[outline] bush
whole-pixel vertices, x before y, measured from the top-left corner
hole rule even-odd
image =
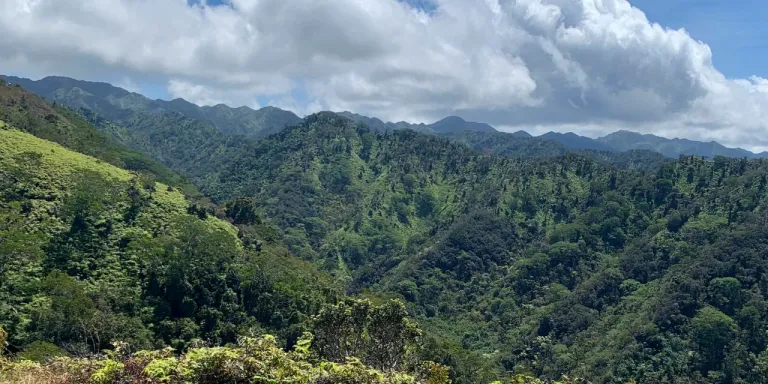
[[[17,358],[37,362],[45,362],[53,359],[57,357],[62,357],[67,355],[66,352],[54,344],[44,341],[35,341],[24,348],[22,352],[18,354]]]
[[[12,363],[0,372],[0,383],[11,382],[35,382],[69,384],[80,383],[106,384],[117,383],[184,383],[210,384],[219,383],[266,383],[369,384],[449,384],[447,369],[435,363],[425,363],[415,376],[405,372],[383,372],[365,365],[359,359],[349,358],[343,362],[332,362],[313,359],[309,347],[313,336],[305,332],[293,351],[286,351],[278,347],[275,337],[268,335],[258,338],[241,338],[236,346],[192,348],[181,356],[173,356],[172,350],[140,351],[126,357],[117,351],[106,352],[109,358],[103,356],[90,359],[57,358],[45,364],[23,360]]]

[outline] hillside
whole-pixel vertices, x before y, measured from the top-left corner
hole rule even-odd
[[[275,237],[275,228],[265,223],[250,198],[236,198],[221,207],[199,205],[186,199],[179,189],[155,181],[149,175],[128,171],[17,129],[0,119],[0,382],[83,383],[154,382],[219,382],[239,374],[240,380],[254,375],[277,380],[318,380],[334,384],[364,377],[367,383],[447,383],[447,369],[422,359],[420,329],[407,318],[404,305],[383,299],[375,302],[347,299],[328,276],[293,256]],[[96,130],[86,124],[73,127],[58,119],[56,139],[74,146],[85,144],[78,140],[97,137],[104,149],[121,148],[102,136],[82,135]],[[40,108],[52,108],[25,98],[25,109],[2,103],[1,111],[21,122],[31,122]],[[216,364],[223,357],[249,366],[237,374]],[[29,125],[29,130],[42,136],[51,135],[50,126]],[[336,336],[341,333],[356,339],[354,347],[341,342]],[[203,343],[216,346],[238,342],[238,347],[201,347]],[[12,353],[10,361],[3,354]]]
[[[236,328],[245,326],[272,328],[285,337],[290,335],[289,324],[306,321],[312,307],[323,301],[323,290],[332,287],[322,277],[261,235],[258,227],[240,229],[214,216],[196,211],[178,190],[22,132],[4,124],[0,134],[0,197],[0,226],[2,255],[0,325],[10,333],[11,346],[19,348],[37,340],[48,340],[72,353],[99,350],[114,340],[126,341],[138,349],[164,344],[180,347],[198,336],[213,341],[234,341]],[[271,292],[272,298],[262,297],[250,303],[237,298],[249,292]],[[248,243],[240,239],[244,232],[251,235]],[[261,252],[249,250],[257,245]]]
[[[449,362],[457,372],[457,382],[472,382],[477,377],[494,378],[498,369],[529,371],[548,377],[577,372],[602,383],[636,378],[658,383],[673,375],[682,382],[718,382],[718,374],[751,376],[751,371],[739,373],[723,363],[729,359],[756,359],[766,348],[765,341],[749,338],[742,315],[764,305],[765,297],[750,290],[763,282],[759,272],[765,261],[757,256],[765,243],[759,226],[765,211],[767,163],[722,159],[712,162],[689,158],[663,165],[653,173],[617,170],[577,155],[537,160],[482,156],[439,138],[408,131],[374,132],[332,113],[308,116],[304,123],[264,139],[233,159],[200,189],[221,201],[238,195],[253,196],[269,220],[281,228],[283,239],[293,252],[327,270],[354,292],[366,292],[403,297],[433,337],[435,360]],[[705,342],[709,322],[734,330],[732,341]],[[718,298],[725,283],[741,296],[735,308]],[[648,364],[672,352],[675,368]],[[733,244],[740,244],[741,252],[728,251]],[[545,365],[531,365],[547,355]],[[697,298],[679,306],[688,296]],[[752,321],[766,322],[762,314]],[[544,355],[526,355],[530,349]],[[742,241],[746,233],[754,240]]]
[[[176,114],[158,114],[152,119],[127,119],[128,126],[100,124],[100,129],[189,177],[207,197],[226,206],[232,220],[252,222],[237,231],[256,249],[242,251],[243,257],[274,249],[293,263],[276,274],[293,284],[277,298],[273,292],[282,284],[254,286],[268,304],[236,312],[233,329],[242,330],[246,323],[273,330],[289,343],[296,341],[307,320],[328,298],[329,287],[343,286],[347,293],[383,301],[392,297],[402,300],[424,331],[422,358],[449,366],[454,383],[489,382],[522,373],[548,380],[570,375],[601,383],[640,382],[714,383],[761,382],[768,359],[766,278],[768,234],[765,230],[768,199],[768,161],[722,158],[708,160],[692,157],[660,162],[652,169],[628,165],[654,158],[639,150],[623,169],[582,153],[559,153],[561,147],[549,142],[508,135],[487,139],[480,133],[463,133],[462,140],[475,140],[485,146],[486,155],[442,137],[405,130],[376,131],[329,112],[310,115],[300,123],[257,141],[230,138],[210,125]],[[528,139],[556,156],[509,156],[503,149]],[[217,341],[238,333],[200,328],[203,337]],[[189,343],[172,326],[166,342]],[[191,219],[210,218],[210,212],[193,206]],[[218,313],[229,304],[214,301],[204,307]],[[252,296],[226,283],[238,298]],[[203,299],[196,297],[186,301],[194,309]],[[304,281],[316,281],[317,287],[305,287]],[[186,307],[170,307],[171,316]],[[187,327],[204,322],[196,317]],[[85,113],[89,122],[101,119]],[[233,281],[246,278],[234,272]],[[273,261],[271,269],[286,264]],[[290,253],[308,262],[302,265]],[[99,254],[89,250],[77,255]]]
[[[224,133],[232,135],[240,135],[252,138],[262,137],[277,132],[285,126],[298,123],[301,119],[291,112],[272,107],[267,107],[256,110],[246,107],[232,108],[223,104],[200,107],[180,98],[170,101],[152,100],[141,95],[104,83],[81,81],[63,77],[47,77],[37,81],[9,76],[0,76],[10,83],[19,84],[26,89],[52,101],[78,108],[85,108],[112,120],[118,121],[133,113],[174,112],[190,118],[208,122]]]
[[[82,116],[70,110],[50,105],[38,96],[18,87],[0,85],[0,119],[15,127],[44,139],[58,143],[68,148],[97,158],[118,167],[145,174],[170,185],[180,187],[189,195],[195,196],[199,195],[195,187],[186,180],[160,163],[115,142],[84,120]]]
[[[716,375],[753,375],[733,371],[723,361],[756,358],[766,349],[765,341],[751,340],[743,316],[766,303],[763,295],[749,292],[763,281],[759,272],[766,261],[757,257],[766,240],[759,229],[765,211],[767,163],[720,159],[713,163],[689,157],[649,173],[616,170],[575,155],[537,161],[480,156],[440,139],[406,131],[373,133],[333,114],[320,114],[259,143],[250,156],[240,157],[221,172],[217,184],[201,187],[222,199],[231,194],[252,196],[263,204],[267,216],[283,229],[286,242],[295,252],[324,266],[352,289],[398,295],[408,301],[431,335],[440,335],[435,360],[448,361],[441,351],[451,345],[485,353],[483,360],[469,355],[451,365],[467,380],[480,374],[492,378],[497,363],[509,370],[531,370],[548,378],[578,371],[599,382],[636,379],[654,383],[672,375],[682,382],[719,382]],[[737,339],[707,341],[710,324],[736,330]],[[670,352],[676,368],[646,365]],[[736,307],[728,306],[737,299],[722,299],[725,285],[734,288],[740,298]],[[530,365],[548,355],[545,365]],[[738,254],[728,249],[740,243]],[[762,315],[749,321],[766,322]],[[680,306],[689,296],[698,298]],[[525,355],[529,349],[543,355]],[[746,233],[754,240],[744,242]]]
[[[658,153],[645,150],[633,150],[622,152],[572,148],[553,140],[547,140],[531,136],[522,131],[513,133],[495,132],[493,133],[464,131],[466,132],[440,135],[452,141],[467,145],[474,150],[487,155],[495,155],[508,157],[529,158],[542,158],[562,156],[569,153],[576,154],[590,158],[600,163],[614,166],[621,169],[650,170],[655,170],[670,160]]]

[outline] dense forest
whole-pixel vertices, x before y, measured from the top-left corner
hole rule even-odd
[[[262,374],[265,382],[451,382],[458,383],[529,382],[575,377],[598,383],[768,383],[768,204],[768,161],[718,157],[711,159],[684,156],[672,161],[641,150],[617,156],[595,151],[568,151],[540,141],[455,132],[449,138],[404,130],[376,131],[330,111],[316,114],[257,141],[223,132],[210,123],[167,111],[141,111],[108,117],[76,106],[52,105],[16,86],[0,86],[0,149],[0,257],[0,327],[6,331],[10,358],[43,361],[66,354],[70,367],[85,356],[101,353],[91,367],[67,375],[120,379],[203,382],[213,374],[237,384]]]

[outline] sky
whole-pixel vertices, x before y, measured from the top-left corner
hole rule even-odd
[[[768,149],[768,22],[768,2],[751,0],[324,0],[0,0],[0,73],[33,78],[56,75],[106,82],[155,98],[183,98],[200,105],[224,104],[257,108],[271,104],[304,115],[322,110],[350,111],[391,121],[432,122],[449,115],[491,124],[498,129],[512,131],[523,129],[538,135],[548,131],[571,131],[594,138],[621,129],[708,141],[760,151]]]

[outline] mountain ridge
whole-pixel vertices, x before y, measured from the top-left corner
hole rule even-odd
[[[760,158],[768,156],[768,152],[755,153],[741,148],[732,148],[726,147],[715,141],[705,142],[676,137],[671,139],[651,134],[646,134],[625,130],[620,130],[594,140],[621,151],[635,149],[651,149],[663,154],[668,157],[676,157],[680,155],[694,155],[712,158],[716,156],[720,156],[740,158],[742,157],[751,158]]]
[[[19,84],[45,98],[108,114],[112,117],[125,115],[125,110],[153,112],[164,111],[179,113],[187,117],[208,122],[224,133],[258,139],[277,132],[285,126],[298,124],[302,119],[294,113],[272,106],[267,106],[257,110],[244,106],[234,108],[221,103],[213,106],[199,106],[181,98],[168,101],[158,99],[152,100],[142,95],[102,82],[88,82],[60,76],[49,76],[37,81],[11,76],[0,75],[0,79]],[[660,153],[669,158],[676,158],[682,155],[693,155],[711,158],[716,156],[756,158],[768,158],[768,152],[755,153],[741,148],[728,148],[714,141],[704,142],[681,138],[672,139],[625,130],[621,130],[598,138],[591,138],[571,132],[550,132],[535,137],[558,142],[571,149],[623,152],[633,150],[648,150]],[[354,121],[365,124],[377,131],[400,129],[409,129],[419,132],[439,135],[469,131],[490,133],[498,131],[489,124],[467,121],[457,116],[450,116],[430,124],[401,122],[386,122],[375,117],[370,117],[347,111],[337,113]],[[528,132],[521,130],[510,134],[520,137],[531,137]]]
[[[20,84],[26,89],[50,100],[75,105],[113,116],[121,113],[120,110],[130,110],[138,112],[151,112],[164,111],[180,113],[188,117],[208,122],[224,133],[232,135],[241,135],[252,138],[259,138],[276,132],[286,126],[298,123],[301,119],[292,112],[269,106],[257,110],[246,106],[234,108],[223,104],[212,106],[199,106],[182,98],[176,98],[169,101],[154,99],[102,82],[91,82],[56,76],[46,77],[38,81],[10,76],[0,76],[10,83]]]

